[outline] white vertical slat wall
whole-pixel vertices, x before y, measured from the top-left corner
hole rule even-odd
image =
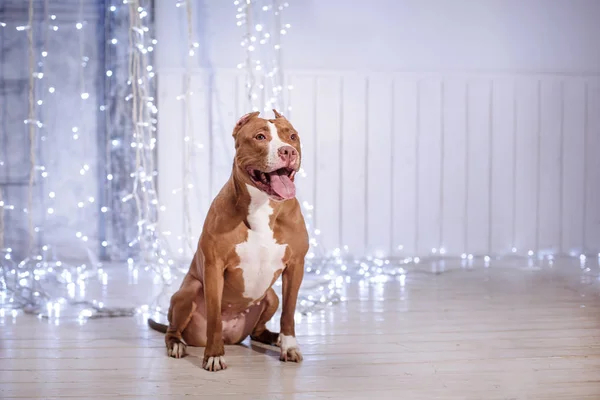
[[[308,176],[298,180],[298,196],[312,204],[322,246],[330,250],[346,245],[354,255],[426,256],[443,249],[446,255],[458,256],[462,254],[493,255],[534,252],[597,254],[600,250],[600,76],[592,75],[481,73],[388,73],[310,72],[290,72],[286,79],[294,88],[290,96],[292,111],[285,112],[299,131],[303,144],[303,166]],[[182,69],[163,69],[159,75],[159,190],[165,208],[160,223],[174,249],[184,248],[181,241],[184,223],[182,188],[184,180],[184,136],[193,136],[191,211],[193,242],[197,240],[211,200],[230,175],[233,153],[232,128],[238,117],[247,112],[243,76],[236,71],[194,71],[191,81],[193,93],[189,116],[177,96],[183,93],[184,78]]]

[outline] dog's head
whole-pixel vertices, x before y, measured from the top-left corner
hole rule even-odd
[[[258,118],[259,112],[254,112],[242,116],[235,126],[233,132],[236,152],[234,162],[234,166],[244,182],[257,188],[268,195],[272,200],[279,201],[295,198],[295,189],[294,178],[301,165],[301,154],[300,139],[298,133],[287,119],[274,109],[275,119]]]

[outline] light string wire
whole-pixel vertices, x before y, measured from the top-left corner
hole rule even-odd
[[[76,28],[77,32],[79,52],[78,63],[79,67],[78,76],[78,83],[79,95],[77,100],[79,108],[77,126],[72,128],[73,135],[73,139],[80,142],[81,154],[85,157],[88,153],[87,144],[87,140],[78,140],[83,135],[89,136],[89,130],[86,123],[85,114],[87,110],[87,101],[89,97],[86,87],[85,70],[88,64],[89,58],[85,56],[86,22],[83,15],[84,5],[84,0],[79,0]],[[79,219],[78,223],[80,228],[76,235],[81,241],[80,245],[85,249],[89,259],[89,264],[84,264],[79,267],[80,270],[85,269],[89,273],[97,272],[98,263],[94,258],[88,244],[88,240],[91,235],[86,234],[89,224],[83,221],[81,217],[85,210],[86,203],[94,204],[96,199],[92,196],[88,196],[87,199],[81,199],[77,202],[77,206]],[[87,179],[86,175],[90,169],[89,164],[85,163],[79,170],[79,180],[85,182]]]
[[[166,264],[165,260],[160,256],[168,254],[166,250],[161,248],[163,244],[158,235],[157,225],[158,211],[158,199],[155,185],[154,158],[156,139],[154,135],[154,122],[151,117],[154,98],[150,93],[152,89],[149,75],[144,71],[148,70],[146,37],[148,33],[148,28],[142,24],[142,14],[139,0],[129,0],[129,7],[129,83],[132,87],[131,98],[131,115],[133,126],[132,146],[135,150],[135,168],[133,186],[130,196],[134,198],[138,217],[137,225],[138,229],[138,239],[142,252],[142,262],[146,264],[146,269],[151,268],[157,272],[161,278],[167,278],[162,272],[162,266],[155,264]]]
[[[183,243],[178,249],[179,254],[184,254],[184,247],[187,247],[192,255],[196,250],[195,242],[196,238],[193,235],[193,225],[191,207],[191,194],[194,187],[193,180],[194,177],[192,169],[195,151],[203,149],[204,145],[196,141],[192,103],[192,97],[194,94],[192,83],[192,60],[197,54],[196,48],[199,48],[199,43],[194,40],[193,5],[193,0],[181,0],[175,2],[175,7],[185,9],[187,56],[185,60],[183,82],[184,92],[176,96],[176,99],[184,102],[184,110],[185,116],[184,120],[183,151],[183,177],[182,186],[171,191],[174,196],[181,192],[183,204],[183,231],[181,235],[176,236],[177,240],[181,240]]]
[[[136,168],[134,189],[133,196],[139,198],[138,191],[142,192],[141,201],[136,200],[138,215],[139,238],[142,243],[142,256],[141,265],[146,271],[150,270],[154,273],[155,281],[160,286],[160,290],[151,303],[143,305],[135,310],[144,314],[151,312],[157,314],[166,314],[162,305],[173,282],[178,282],[183,270],[182,265],[176,262],[168,245],[158,228],[159,209],[163,208],[159,204],[155,181],[156,175],[154,158],[156,142],[155,134],[157,121],[151,114],[157,112],[154,102],[152,79],[154,75],[148,62],[149,54],[149,28],[142,23],[142,19],[147,16],[147,12],[140,5],[139,0],[130,0],[130,30],[131,50],[129,54],[131,70],[130,81],[133,87],[132,95],[133,107],[132,115],[134,128],[134,140],[136,151]]]
[[[200,44],[194,41],[193,0],[175,1],[175,7],[185,9],[187,54],[185,64],[183,84],[184,92],[176,96],[176,100],[184,101],[185,119],[185,124],[183,142],[183,186],[173,190],[173,194],[181,193],[183,204],[183,233],[176,239],[184,241],[177,251],[181,254],[183,253],[186,246],[192,255],[195,251],[194,238],[192,232],[191,201],[191,190],[194,186],[192,182],[193,175],[192,171],[193,151],[197,148],[202,149],[204,145],[196,142],[192,108],[192,98],[194,94],[192,84],[192,59],[197,54],[196,50]],[[170,283],[180,281],[186,272],[183,264],[170,259],[169,262],[177,266],[170,271],[170,282],[161,282],[161,289],[159,294],[151,304],[142,306],[141,311],[145,316],[151,313],[157,318],[165,317],[169,301],[170,289]],[[165,207],[161,206],[163,212]]]
[[[276,51],[276,61],[277,69],[273,72],[277,74],[278,82],[277,86],[274,81],[272,86],[277,88],[277,92],[279,99],[280,107],[284,110],[286,109],[285,104],[286,106],[283,88],[284,83],[283,64],[283,53],[280,49],[281,45],[281,35],[287,32],[282,25],[282,20],[280,16],[284,8],[281,4],[279,0],[273,0],[273,7],[277,10],[274,12],[275,26],[274,30],[276,37],[275,47]],[[288,90],[293,89],[289,85]],[[290,26],[288,23],[286,27]]]
[[[184,228],[185,242],[192,255],[195,251],[195,246],[193,245],[191,212],[190,205],[190,193],[192,186],[191,180],[192,174],[191,168],[192,152],[195,134],[193,124],[191,101],[192,92],[191,83],[191,58],[195,55],[193,39],[193,12],[191,0],[186,0],[185,4],[187,28],[187,39],[188,57],[186,57],[184,77],[185,93],[183,99],[185,103],[186,122],[186,126],[184,138],[184,173],[183,190],[184,222]]]
[[[237,0],[233,2],[237,9],[237,26],[245,30],[240,44],[245,49],[245,62],[237,64],[238,69],[245,69],[246,93],[248,104],[252,111],[263,111],[270,112],[273,107],[283,111],[291,109],[285,107],[284,90],[284,77],[282,65],[281,36],[286,34],[291,25],[281,23],[281,12],[290,5],[286,2],[281,4],[278,0],[274,0],[270,3],[254,1],[243,1]],[[273,16],[270,21],[268,15]],[[293,89],[290,84],[288,90]]]
[[[4,261],[4,253],[6,252],[5,243],[5,211],[4,194],[3,196],[4,189],[0,184],[0,267]],[[0,284],[0,288],[2,291],[6,290],[5,283],[4,275],[3,274]],[[0,138],[4,137],[2,130],[4,124],[0,123]],[[6,27],[6,23],[0,21],[0,28]],[[4,166],[4,163],[0,158],[0,166]]]
[[[242,43],[242,45],[246,45],[246,60],[245,64],[246,68],[246,75],[247,97],[250,107],[253,111],[257,111],[260,109],[254,104],[258,97],[255,92],[256,82],[255,70],[253,64],[253,60],[252,53],[255,49],[255,47],[252,43],[253,36],[251,31],[252,27],[252,7],[250,2],[246,2],[244,13],[245,17],[246,34]]]
[[[104,179],[103,205],[99,211],[104,214],[110,211],[114,211],[111,202],[114,198],[115,194],[112,184],[113,174],[113,163],[117,157],[113,157],[113,140],[111,136],[111,117],[109,108],[104,105],[100,109],[106,111],[103,113],[104,119],[104,124],[106,131],[106,139],[103,150],[106,164],[103,168],[106,175],[99,179]],[[114,231],[116,228],[111,226],[112,229],[106,229],[105,234],[105,240],[100,244],[107,249],[107,253],[106,257],[110,258],[114,250],[114,246],[109,247],[109,241],[111,242],[116,235]],[[104,12],[104,18],[105,22],[104,29],[104,39],[106,40],[111,28],[111,7],[106,4]],[[104,95],[109,97],[109,92],[112,88],[109,78],[113,76],[112,64],[110,64],[105,72],[105,83],[108,87],[108,91],[105,87]],[[111,53],[108,49],[107,43],[105,42],[102,50],[106,64],[112,61]],[[99,216],[104,219],[105,223],[110,220],[110,215]]]
[[[3,189],[4,188],[0,187],[0,256],[3,251],[4,251],[5,248],[4,243],[5,228],[4,215],[4,206]],[[1,133],[0,131],[0,135],[1,137]],[[0,259],[0,263],[2,262]]]
[[[29,130],[29,148],[30,166],[28,186],[28,201],[27,205],[28,221],[28,231],[29,237],[28,248],[30,253],[33,249],[35,244],[35,237],[33,215],[33,188],[35,180],[36,162],[36,156],[35,152],[36,142],[36,132],[33,123],[35,119],[35,112],[34,93],[35,89],[34,76],[35,71],[34,66],[35,60],[33,38],[34,29],[33,24],[34,11],[33,0],[29,0],[28,15],[28,29],[27,33],[28,49],[29,72],[28,81],[29,86],[28,95],[28,101],[29,109],[28,116],[29,122],[28,126]]]
[[[144,202],[143,207],[139,192],[140,182],[142,175],[142,158],[144,150],[143,131],[141,131],[143,120],[138,113],[139,101],[140,96],[143,89],[138,79],[139,65],[139,54],[134,46],[134,42],[138,34],[142,35],[144,33],[139,31],[138,22],[135,16],[137,5],[136,1],[129,2],[129,19],[128,42],[129,49],[128,54],[128,84],[132,86],[131,99],[131,118],[133,125],[133,135],[132,142],[135,146],[135,164],[133,185],[131,195],[135,202],[135,207],[137,214],[137,240],[140,244],[143,253],[146,249],[146,243],[141,240],[143,234],[146,221],[143,215],[147,209],[147,196],[145,191],[143,192]]]
[[[34,7],[33,0],[30,0],[28,4],[28,22],[26,26],[16,28],[19,30],[27,30],[28,56],[28,119],[24,122],[28,127],[29,151],[29,173],[27,197],[27,220],[28,232],[27,253],[32,254],[34,250],[36,241],[34,222],[33,192],[35,181],[35,175],[37,170],[36,161],[36,133],[35,126],[41,127],[41,122],[36,119],[35,92],[35,82],[34,77],[36,77],[35,65],[34,42]],[[37,303],[36,297],[39,296],[39,279],[35,274],[35,259],[41,259],[41,256],[37,257],[28,257],[19,263],[18,268],[19,273],[15,274],[15,282],[22,276],[26,285],[12,289],[14,295],[19,298],[20,302],[32,306]]]
[[[5,229],[4,214],[5,216],[4,205],[3,188],[0,184],[0,266],[3,262],[3,257],[5,250],[4,235],[5,237]],[[0,280],[0,292],[3,292],[5,289],[3,276]],[[0,123],[0,138],[4,137],[3,136],[3,123]],[[6,24],[0,21],[0,28],[6,27]],[[0,159],[0,166],[4,165],[2,159]]]

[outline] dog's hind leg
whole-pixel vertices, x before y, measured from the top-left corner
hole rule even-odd
[[[186,346],[181,335],[189,323],[197,306],[195,300],[202,287],[202,283],[198,280],[188,275],[179,289],[171,298],[170,306],[168,314],[169,325],[165,337],[165,341],[168,355],[175,358],[180,358],[184,356]]]
[[[251,335],[251,339],[258,342],[270,345],[276,345],[279,335],[278,333],[273,333],[266,328],[266,325],[271,319],[276,312],[279,306],[279,299],[274,290],[271,287],[262,301],[265,303],[265,307],[257,322],[257,323]]]

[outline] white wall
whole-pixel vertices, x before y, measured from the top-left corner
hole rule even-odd
[[[321,228],[323,244],[330,249],[346,244],[357,254],[425,255],[442,246],[450,253],[505,254],[514,246],[520,251],[599,252],[600,246],[600,133],[600,51],[594,40],[600,36],[600,25],[593,17],[600,15],[600,2],[588,1],[372,1],[368,7],[333,1],[292,1],[286,19],[293,26],[284,44],[287,78],[293,84],[291,120],[300,131],[305,148],[304,164],[309,178],[299,183],[299,196],[315,204],[316,225]],[[232,3],[212,1],[201,2],[196,20],[203,54],[200,66],[194,72],[193,134],[205,145],[194,153],[193,220],[197,236],[210,200],[228,176],[233,152],[230,131],[237,117],[245,112],[242,75],[230,69],[243,59]],[[175,238],[182,233],[182,156],[186,111],[175,97],[183,92],[182,66],[185,49],[185,14],[167,2],[161,2],[157,13],[160,120],[159,145],[160,192],[167,208],[162,228],[173,233],[172,245],[182,247]]]
[[[397,70],[401,69],[432,70],[516,70],[565,72],[600,71],[600,47],[596,45],[600,34],[600,2],[592,0],[372,0],[366,3],[343,0],[290,0],[283,19],[293,27],[285,38],[285,61],[288,69],[369,70]],[[195,31],[197,40],[201,43],[202,65],[217,68],[233,68],[244,58],[243,49],[239,45],[242,29],[236,27],[233,1],[211,0],[198,0],[193,2],[195,13]],[[176,8],[173,2],[161,0],[157,2],[157,23],[160,29],[159,68],[181,67],[188,52],[180,51],[185,47],[186,29],[184,7]]]

